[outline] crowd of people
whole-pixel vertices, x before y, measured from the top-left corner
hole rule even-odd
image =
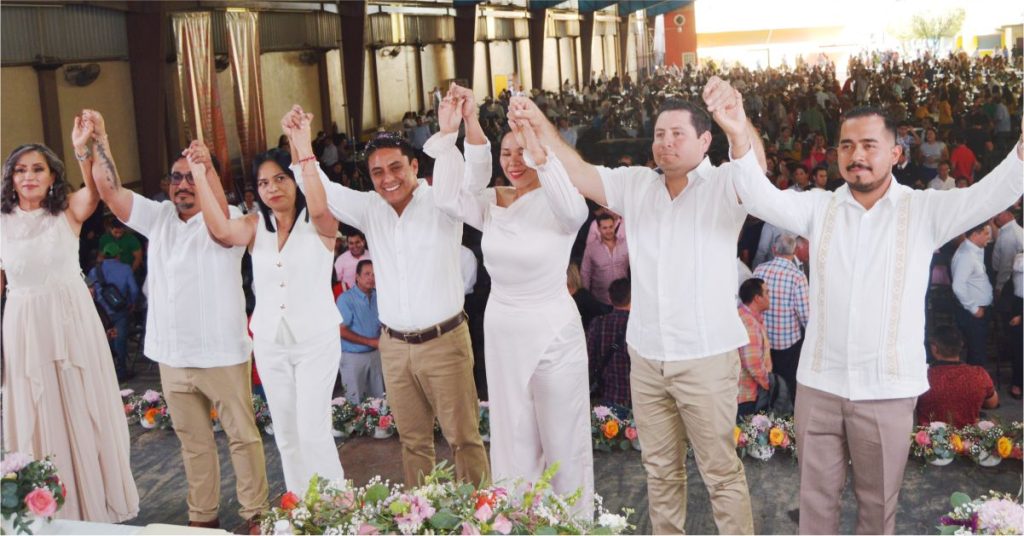
[[[892,533],[913,421],[968,422],[999,403],[988,369],[1000,370],[986,354],[994,345],[1012,364],[1010,396],[1021,398],[1022,145],[1019,136],[1020,62],[960,55],[904,61],[894,54],[853,58],[842,86],[831,63],[776,69],[663,68],[642,81],[595,75],[585,87],[525,96],[508,90],[478,105],[472,91],[453,84],[426,114],[407,113],[399,133],[379,131],[362,148],[340,133],[312,133],[313,116],[296,106],[282,118],[279,143],[252,162],[252,183],[230,193],[222,190],[218,163],[200,141],[174,157],[160,193],[151,200],[122,186],[101,113],[85,109],[76,117],[72,141],[85,184],[71,194],[62,162],[44,145],[21,145],[5,161],[2,193],[4,312],[4,448],[55,456],[70,496],[62,517],[120,523],[138,514],[138,496],[128,463],[128,437],[116,384],[131,377],[133,351],[156,363],[185,463],[190,526],[219,527],[219,468],[209,415],[215,407],[229,439],[241,515],[254,531],[268,504],[266,461],[249,402],[254,364],[271,408],[287,489],[304,490],[310,476],[345,477],[330,431],[330,401],[339,384],[350,401],[386,395],[399,431],[405,482],[416,485],[434,468],[434,419],[455,453],[456,478],[470,483],[537,478],[553,463],[561,467],[552,484],[559,493],[581,492],[577,514],[593,513],[592,400],[633,412],[643,443],[653,532],[681,534],[686,517],[686,445],[693,446],[720,532],[754,533],[750,494],[732,437],[736,419],[760,411],[794,412],[800,449],[800,531],[835,533],[847,462],[852,461],[860,532]],[[485,449],[478,427],[478,398],[490,401],[491,446]],[[93,417],[96,430],[71,426]]]

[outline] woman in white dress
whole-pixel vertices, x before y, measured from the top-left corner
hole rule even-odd
[[[500,159],[502,170],[512,186],[473,191],[473,184],[487,183],[479,177],[465,176],[460,200],[467,223],[481,230],[484,262],[493,283],[484,318],[486,367],[491,421],[490,453],[494,482],[522,478],[535,482],[547,468],[556,463],[560,466],[552,484],[555,492],[569,494],[579,489],[583,492],[573,510],[578,516],[593,516],[593,468],[586,342],[578,310],[567,288],[565,276],[572,245],[589,212],[585,201],[568,179],[558,177],[565,169],[539,145],[532,131],[511,123],[512,131],[502,137]],[[456,162],[442,161],[440,157],[435,165],[434,181],[463,180]],[[450,102],[441,104],[442,115],[449,113]]]
[[[254,355],[274,422],[275,440],[280,451],[287,490],[302,494],[314,473],[326,479],[342,479],[344,474],[331,431],[331,396],[339,365],[341,317],[332,299],[331,276],[338,221],[328,212],[325,193],[319,180],[311,181],[305,197],[296,185],[290,154],[276,148],[255,158],[254,173],[259,211],[232,220],[219,208],[206,177],[204,167],[193,156],[186,150],[205,222],[215,239],[230,246],[248,246],[252,256],[256,306],[250,324],[254,340]],[[301,168],[318,166],[310,142],[310,116],[296,106],[281,121]]]

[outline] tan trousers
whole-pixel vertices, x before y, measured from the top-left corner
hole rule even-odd
[[[795,411],[795,419],[801,480],[799,526],[801,534],[838,534],[841,496],[845,484],[848,464],[852,461],[854,493],[858,504],[858,518],[856,529],[857,534],[893,534],[899,493],[910,448],[916,397],[882,400],[853,401],[800,384]]]
[[[490,471],[486,452],[479,431],[479,408],[473,373],[473,358],[467,324],[463,323],[455,329],[433,340],[420,344],[409,344],[382,333],[379,346],[388,402],[392,409],[403,449],[402,454],[405,483],[410,486],[422,482],[422,477],[431,473],[435,463],[434,436],[433,424],[436,416],[444,435],[453,450],[458,480],[478,485],[490,482]]]
[[[221,423],[229,439],[229,448],[236,479],[236,493],[240,505],[239,514],[245,520],[268,509],[268,486],[263,444],[254,419],[251,398],[251,363],[246,362],[238,365],[209,368],[177,368],[160,364],[160,373],[164,394],[173,423],[175,432],[181,443],[181,450],[189,486],[188,501],[190,521],[211,521],[217,519],[220,499],[220,470],[218,452],[210,416],[211,406],[216,409]]]
[[[642,461],[647,473],[649,508],[654,534],[684,534],[687,493],[686,455],[688,442],[693,446],[698,467],[711,499],[714,519],[720,534],[753,534],[754,530],[748,487],[743,466],[736,453],[733,435],[737,409],[739,358],[736,351],[694,360],[667,362],[644,359],[629,347],[631,359],[630,379],[634,413],[642,446]]]

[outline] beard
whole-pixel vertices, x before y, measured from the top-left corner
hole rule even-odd
[[[879,177],[875,176],[873,172],[873,168],[867,166],[851,165],[846,167],[845,171],[852,176],[853,170],[860,170],[870,176],[871,180],[867,182],[863,181],[856,181],[844,178],[850,190],[856,191],[862,193],[872,192],[885,184],[886,175]]]

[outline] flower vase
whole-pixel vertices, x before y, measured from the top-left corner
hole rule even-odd
[[[350,437],[354,434],[356,429],[355,424],[351,422],[348,422],[344,424],[342,431],[345,437]]]
[[[145,418],[140,418],[139,422],[143,428],[148,429],[153,429],[157,426],[155,421],[151,421]]]
[[[764,461],[771,459],[775,452],[775,448],[770,445],[763,445],[755,443],[749,446],[747,449],[748,454],[752,457],[759,460]]]
[[[27,532],[15,530],[14,523],[14,516],[6,517],[0,517],[0,524],[3,534],[42,534],[47,532],[50,522],[47,518],[40,518],[30,513],[26,513],[22,516],[28,521]]]
[[[373,438],[378,439],[384,439],[388,438],[392,436],[394,432],[387,428],[378,426],[374,428]]]
[[[948,465],[953,462],[954,457],[937,457],[927,462],[930,464],[937,466],[943,466]]]
[[[268,435],[273,436],[274,434],[273,424],[272,423],[265,426],[264,427],[264,432]]]
[[[335,429],[332,428],[331,432],[333,437],[336,438],[341,438],[345,437],[345,433],[343,431]]]
[[[218,433],[223,431],[223,427],[219,421],[214,421],[213,424],[212,428],[215,433]]]
[[[488,443],[490,442],[490,435],[488,434],[481,434],[481,438],[483,442]]]
[[[1001,462],[1002,458],[998,456],[986,451],[981,454],[977,459],[976,462],[979,466],[986,467],[993,467],[997,466]]]
[[[638,437],[630,441],[631,444],[633,449],[637,451],[642,451],[641,444],[639,439]]]

